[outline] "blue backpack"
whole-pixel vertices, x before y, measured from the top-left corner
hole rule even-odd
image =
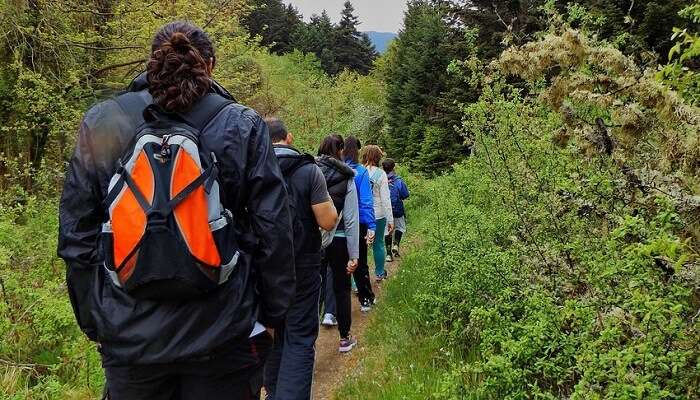
[[[390,194],[390,198],[392,206],[392,212],[394,217],[401,217],[402,212],[401,201],[398,187],[395,183],[398,178],[395,174],[394,176],[390,177],[388,181],[389,190]]]

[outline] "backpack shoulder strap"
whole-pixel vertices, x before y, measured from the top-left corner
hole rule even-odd
[[[199,100],[190,111],[180,116],[187,123],[200,131],[206,127],[211,120],[223,110],[227,106],[235,102],[215,93],[209,93]],[[116,97],[114,99],[122,109],[132,120],[136,127],[144,123],[143,113],[146,107],[152,104],[152,98],[146,89],[138,92],[127,92]]]
[[[227,106],[234,103],[234,101],[215,93],[209,93],[199,100],[189,112],[181,116],[188,124],[200,131],[204,129],[214,117],[215,117]]]
[[[302,154],[301,156],[282,156],[278,158],[285,158],[287,157],[296,159],[296,162],[285,169],[281,169],[284,176],[289,178],[293,176],[296,172],[298,170],[302,167],[306,165],[312,164],[316,164],[314,157],[310,155],[306,154]]]
[[[381,170],[377,167],[376,171],[370,176],[370,181],[375,184],[378,183],[381,176]]]
[[[143,116],[143,112],[146,107],[152,103],[152,98],[146,89],[138,92],[127,92],[115,97],[114,100],[131,119],[135,127],[142,125],[145,121]]]

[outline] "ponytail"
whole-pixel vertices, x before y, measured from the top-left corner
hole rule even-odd
[[[208,61],[215,58],[212,42],[203,30],[187,22],[178,21],[167,24],[160,29],[153,40],[150,59],[147,65],[147,74],[150,92],[156,104],[170,112],[186,112],[191,109],[194,103],[209,92],[212,82],[210,76]]]

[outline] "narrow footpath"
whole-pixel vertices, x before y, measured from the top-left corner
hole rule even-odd
[[[339,337],[337,327],[328,328],[322,326],[316,344],[316,360],[314,376],[313,400],[332,400],[334,393],[352,373],[367,350],[364,342],[366,329],[373,311],[364,315],[360,310],[359,303],[353,292],[352,305],[352,324],[351,333],[358,339],[358,346],[348,354],[342,354],[338,353]],[[399,261],[385,264],[391,280],[399,266]],[[382,283],[373,282],[373,289],[379,303],[382,301]],[[370,266],[371,273],[374,267]]]

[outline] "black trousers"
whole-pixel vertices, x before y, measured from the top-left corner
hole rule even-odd
[[[398,247],[399,244],[400,246],[401,237],[402,239],[403,232],[397,230],[391,234],[385,236],[385,244],[387,256],[392,254],[392,249],[394,241]]]
[[[204,360],[153,365],[115,366],[105,368],[106,382],[106,399],[115,400],[246,400],[259,399],[262,382],[262,370],[264,361],[272,346],[272,338],[265,332],[255,337],[221,349],[221,353]]]
[[[312,385],[315,355],[315,344],[319,331],[319,301],[321,290],[320,258],[317,253],[313,261],[296,261],[296,292],[294,300],[288,312],[284,328],[276,330],[273,349],[265,365],[264,384],[268,399],[291,400],[310,400]]]
[[[347,266],[349,259],[346,238],[336,237],[325,251],[325,267],[331,269],[332,274],[326,274],[322,272],[324,277],[332,276],[332,286],[335,296],[335,314],[338,324],[339,333],[341,338],[348,338],[351,327],[351,275],[347,273]]]
[[[375,296],[373,292],[369,273],[368,258],[368,247],[365,237],[367,236],[368,226],[365,224],[360,224],[360,239],[358,267],[353,274],[358,291],[358,298],[361,304],[366,303],[373,303]],[[381,240],[381,232],[378,237],[375,237],[375,240]]]

